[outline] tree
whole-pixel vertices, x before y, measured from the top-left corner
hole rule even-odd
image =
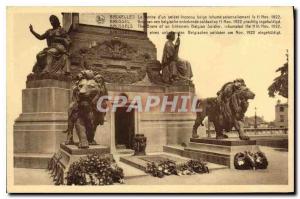
[[[274,82],[269,86],[268,91],[269,96],[271,97],[275,97],[276,94],[280,95],[286,98],[288,98],[288,62],[286,62],[283,66],[278,68],[276,71],[282,73],[272,81]]]

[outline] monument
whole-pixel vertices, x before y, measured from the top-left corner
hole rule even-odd
[[[162,69],[164,68],[156,56],[156,47],[149,39],[147,35],[147,25],[143,25],[143,29],[125,29],[106,25],[107,14],[63,13],[63,22],[61,27],[57,17],[51,15],[50,22],[53,27],[40,36],[30,25],[30,30],[36,38],[47,40],[47,47],[37,55],[37,61],[33,68],[33,72],[27,76],[26,87],[23,91],[22,99],[23,103],[22,112],[15,122],[14,129],[14,167],[46,168],[49,161],[55,152],[62,148],[70,154],[85,151],[89,154],[96,146],[100,146],[102,153],[117,153],[123,149],[131,150],[133,145],[133,138],[138,134],[143,134],[147,139],[146,152],[162,152],[165,145],[188,143],[195,113],[174,111],[168,106],[166,112],[161,112],[158,107],[151,107],[149,112],[141,112],[136,108],[129,112],[125,111],[136,100],[135,96],[140,96],[143,100],[149,96],[155,95],[162,99],[167,96],[167,100],[171,100],[177,96],[185,96],[194,97],[195,93],[194,86],[191,81],[191,68],[189,63],[177,58],[177,54],[171,59],[172,63],[168,68],[173,68],[177,75],[170,81],[164,82]],[[128,103],[116,108],[116,112],[108,112],[104,115],[97,117],[99,119],[87,134],[87,141],[80,130],[78,136],[69,128],[72,123],[68,116],[73,115],[70,106],[74,94],[72,86],[80,84],[77,75],[84,71],[89,70],[100,76],[105,83],[109,96],[125,96]],[[143,23],[147,24],[147,13],[140,13],[138,17],[143,19]],[[177,111],[183,102],[179,99],[176,109]],[[75,128],[80,129],[83,126],[75,122]],[[113,100],[108,100],[107,104],[114,104]],[[92,82],[99,80],[86,78]],[[64,132],[68,132],[67,141]],[[190,100],[186,107],[191,107]],[[79,143],[78,147],[72,143]],[[141,150],[142,154],[144,146]]]
[[[195,159],[201,159],[210,162],[227,166],[230,168],[234,168],[234,158],[237,153],[246,152],[244,151],[256,152],[260,151],[258,146],[255,140],[249,140],[249,138],[244,131],[244,115],[247,110],[249,104],[248,100],[254,99],[255,95],[246,85],[243,79],[237,79],[231,82],[226,83],[217,94],[217,97],[203,99],[199,99],[196,106],[199,108],[195,122],[193,126],[192,137],[189,143],[185,148],[180,150],[165,146],[165,151],[179,154],[179,155]],[[200,125],[203,125],[203,121],[206,116],[209,122],[213,122],[216,133],[216,138],[208,138],[204,137],[200,138],[197,134],[197,130]],[[239,138],[229,138],[223,131],[230,132],[234,128],[236,129]]]
[[[33,67],[32,73],[27,76],[26,88],[22,92],[22,112],[15,122],[14,129],[14,167],[42,168],[46,168],[49,160],[54,152],[58,149],[61,142],[64,136],[61,132],[66,129],[67,111],[70,101],[70,89],[71,83],[69,73],[69,64],[68,60],[69,54],[69,49],[71,41],[65,29],[61,26],[57,16],[51,15],[49,19],[52,27],[43,34],[39,34],[35,32],[32,25],[29,26],[30,31],[38,40],[47,40],[47,47],[38,53],[36,62]]]

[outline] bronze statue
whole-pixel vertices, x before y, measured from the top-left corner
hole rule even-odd
[[[193,75],[192,73],[191,66],[189,62],[179,58],[178,55],[180,43],[180,37],[179,33],[176,41],[174,45],[173,42],[175,39],[175,32],[172,31],[167,34],[167,37],[168,41],[166,41],[163,52],[162,63],[162,78],[165,83],[172,83],[175,81],[184,80],[188,80],[189,82]]]
[[[223,85],[220,91],[217,92],[217,99],[220,104],[221,104],[220,109],[221,107],[221,112],[223,113],[225,118],[230,119],[231,115],[230,102],[229,104],[230,99],[234,92],[240,89],[242,85],[243,86],[246,86],[244,80],[240,78],[237,78],[239,79],[235,79],[233,82],[229,82]]]
[[[244,129],[244,123],[243,121],[245,112],[246,112],[249,104],[248,101],[250,99],[254,99],[255,94],[247,88],[244,82],[240,79],[236,80],[240,83],[235,82],[226,83],[218,93],[218,97],[212,98],[203,99],[199,99],[197,103],[197,109],[201,110],[197,113],[197,117],[194,124],[192,138],[198,138],[197,131],[198,128],[201,124],[203,127],[203,119],[208,115],[208,120],[212,122],[214,125],[216,133],[216,139],[224,139],[229,137],[223,133],[223,129],[227,132],[231,131],[233,127],[237,130],[239,134],[239,138],[242,140],[249,140],[249,137],[245,134]]]
[[[51,15],[49,19],[52,26],[52,29],[47,30],[44,34],[41,35],[35,32],[32,25],[29,26],[30,31],[37,39],[42,40],[47,39],[47,47],[41,51],[36,55],[37,60],[33,68],[32,72],[37,74],[42,73],[69,73],[68,52],[71,42],[67,32],[60,26],[59,19],[55,15]]]
[[[100,112],[97,108],[97,104],[99,97],[107,95],[107,91],[104,80],[102,76],[90,70],[85,70],[80,72],[77,76],[77,80],[74,85],[73,90],[73,101],[70,106],[68,113],[68,129],[64,132],[67,133],[67,139],[65,143],[66,145],[74,144],[73,137],[73,130],[75,125],[76,132],[79,138],[79,148],[88,148],[88,146],[92,144],[96,144],[94,137],[96,129],[99,124],[103,126],[104,122],[105,112]],[[106,100],[103,100],[101,106],[104,110],[107,106]]]

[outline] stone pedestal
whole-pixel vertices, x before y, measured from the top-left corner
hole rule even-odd
[[[184,156],[196,159],[201,159],[208,162],[224,165],[228,166],[230,168],[234,168],[234,157],[238,152],[242,152],[247,151],[255,152],[259,151],[259,147],[256,144],[256,140],[249,140],[247,141],[236,138],[225,139],[221,140],[205,138],[191,138],[189,144],[184,150]]]
[[[66,134],[61,133],[67,128],[67,112],[70,101],[70,91],[69,87],[70,83],[68,82],[53,80],[34,80],[27,82],[26,86],[27,88],[22,91],[22,112],[15,121],[14,128],[14,167],[29,168],[46,168],[48,162],[51,157],[59,148],[60,143],[64,141]]]
[[[109,154],[110,150],[109,151],[109,147],[100,145],[90,145],[89,148],[83,149],[79,149],[78,146],[74,145],[70,145],[60,144],[60,148],[58,152],[56,154],[60,157],[59,159],[59,163],[64,167],[62,168],[66,169],[74,162],[80,159],[80,158],[84,158],[88,155],[96,153],[102,155]]]
[[[154,154],[156,155],[129,156],[124,156],[120,157],[120,162],[122,162],[136,168],[141,170],[146,171],[147,165],[148,163],[152,163],[153,162],[158,163],[162,161],[165,161],[170,160],[175,162],[177,166],[181,165],[187,162],[188,159],[170,155],[164,154]]]
[[[82,158],[86,158],[87,156],[88,155],[96,153],[103,156],[112,158],[112,154],[109,154],[110,150],[109,147],[100,145],[90,145],[89,148],[83,149],[79,149],[77,145],[70,145],[60,144],[60,148],[57,153],[56,152],[50,161],[49,160],[48,168],[52,173],[52,175],[56,184],[66,184],[65,180],[66,174],[69,168],[72,163],[81,159]]]

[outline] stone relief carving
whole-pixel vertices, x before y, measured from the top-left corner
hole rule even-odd
[[[74,52],[71,56],[71,62],[72,64],[71,69],[76,67],[80,67],[82,69],[90,69],[96,71],[103,76],[106,82],[113,83],[127,83],[129,84],[140,81],[145,77],[146,73],[146,65],[151,57],[148,53],[139,51],[135,48],[131,46],[117,38],[114,38],[100,43],[94,42],[90,43],[89,47],[84,47]]]

